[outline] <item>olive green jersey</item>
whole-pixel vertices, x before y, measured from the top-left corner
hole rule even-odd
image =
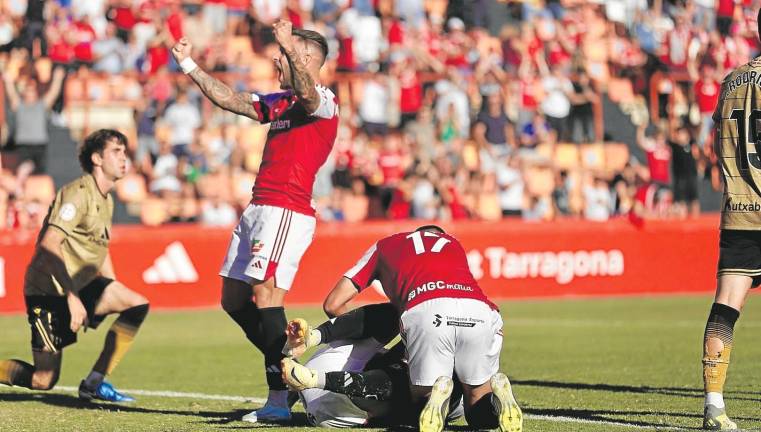
[[[761,56],[731,72],[723,81],[719,101],[713,118],[717,129],[715,148],[725,185],[722,208],[721,229],[761,230]]]
[[[98,274],[108,253],[113,210],[113,201],[110,194],[103,195],[99,189],[93,176],[86,174],[64,186],[58,191],[45,219],[38,238],[38,244],[48,229],[57,229],[64,233],[65,237],[61,248],[65,267],[73,282],[73,290],[77,292],[94,279]],[[44,269],[37,251],[27,269],[25,277],[25,295],[64,295],[63,289],[50,272]]]

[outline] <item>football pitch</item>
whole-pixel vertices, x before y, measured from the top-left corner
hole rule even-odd
[[[710,296],[682,296],[674,297],[557,300],[504,302],[501,306],[505,321],[505,342],[500,365],[513,382],[515,394],[526,415],[524,431],[593,431],[696,430],[702,419],[701,343],[704,325],[711,302]],[[310,430],[299,404],[291,426],[253,425],[239,421],[241,416],[262,404],[266,391],[261,356],[245,339],[239,328],[220,310],[175,311],[152,311],[131,350],[110,379],[120,389],[131,389],[138,402],[128,405],[79,403],[74,390],[99,353],[110,319],[97,331],[80,334],[80,342],[65,351],[61,378],[55,390],[45,393],[0,386],[0,431],[223,431],[251,429],[264,430]],[[761,327],[761,300],[751,297],[737,325],[726,396],[730,416],[745,430],[761,430],[761,346],[758,334]],[[0,358],[14,357],[30,361],[29,332],[24,316],[0,316]],[[318,308],[288,308],[288,318],[303,316],[315,324],[324,318]],[[450,430],[468,430],[463,421],[449,426]]]

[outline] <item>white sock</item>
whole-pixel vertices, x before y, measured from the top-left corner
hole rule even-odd
[[[104,375],[100,373],[92,370],[85,380],[85,385],[90,388],[96,388],[102,383],[104,379]]]
[[[265,405],[268,405],[280,407],[286,407],[288,406],[287,402],[288,390],[269,390],[267,401]]]
[[[717,408],[721,409],[725,408],[725,405],[722,394],[717,392],[707,392],[705,398],[705,405],[712,405]]]

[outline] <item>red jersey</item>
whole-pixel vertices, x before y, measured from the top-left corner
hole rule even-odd
[[[650,173],[651,181],[667,185],[671,183],[670,182],[671,148],[666,147],[656,147],[646,151],[647,160]]]
[[[714,79],[705,80],[699,79],[694,86],[694,90],[698,105],[701,113],[705,114],[708,113],[713,113],[717,105],[719,96],[720,87],[720,83]]]
[[[343,275],[350,279],[360,291],[378,280],[391,303],[401,312],[425,301],[436,298],[468,298],[482,301],[495,310],[499,309],[483,293],[470,272],[465,251],[458,241],[450,235],[424,231],[397,233],[380,240],[368,249],[356,265]]]
[[[325,162],[330,153],[336,138],[338,125],[338,108],[337,99],[331,91],[320,85],[316,85],[320,98],[320,105],[314,113],[308,113],[292,91],[288,91],[266,95],[252,94],[253,107],[259,115],[261,123],[271,123],[263,153],[262,160],[252,193],[253,197],[251,203],[259,205],[268,205],[287,209],[313,217],[315,213],[311,200],[313,186],[317,171]]]

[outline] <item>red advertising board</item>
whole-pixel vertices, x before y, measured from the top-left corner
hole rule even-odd
[[[642,227],[635,227],[625,219],[600,223],[572,220],[537,223],[508,220],[496,222],[461,222],[443,226],[459,239],[468,253],[471,270],[488,296],[494,299],[569,296],[593,296],[710,291],[714,289],[718,239],[718,218],[712,215],[685,221],[649,221]],[[112,236],[111,251],[117,275],[122,282],[147,296],[154,307],[175,308],[217,306],[221,282],[217,275],[230,235],[230,229],[211,229],[193,225],[176,225],[153,228],[137,226],[116,226]],[[418,223],[414,221],[399,222],[372,222],[360,224],[319,224],[315,238],[303,260],[291,291],[286,298],[289,304],[319,304],[345,270],[351,267],[374,241],[386,235],[414,228]],[[23,276],[34,247],[36,232],[4,232],[0,237],[0,312],[23,311]],[[381,296],[371,289],[361,295],[367,300],[382,300]]]

